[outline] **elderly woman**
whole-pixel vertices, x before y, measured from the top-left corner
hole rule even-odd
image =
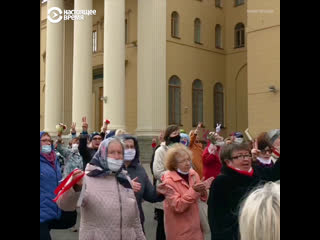
[[[54,191],[62,177],[61,175],[61,171],[59,162],[53,148],[51,136],[46,132],[40,132],[40,240],[51,240],[50,233],[51,229],[65,229],[70,228],[76,223],[77,213],[76,211],[69,212],[61,211],[55,202],[51,201],[55,196]]]
[[[162,178],[162,183],[159,187],[159,191],[165,195],[164,207],[166,238],[168,240],[176,240],[180,239],[189,240],[200,240],[205,238],[201,228],[199,211],[198,200],[206,201],[208,196],[207,191],[213,179],[211,178],[204,182],[201,182],[199,176],[191,167],[191,161],[192,155],[191,151],[181,144],[177,144],[168,150],[166,157],[166,167],[169,171],[164,174]]]
[[[241,239],[250,240],[254,240],[258,239],[265,240],[280,240],[280,182],[269,182],[264,185],[257,188],[252,191],[246,199],[242,202],[240,210],[239,223],[240,233]]]
[[[81,208],[81,217],[79,237],[80,240],[120,239],[125,240],[145,240],[145,238],[140,221],[137,203],[132,187],[130,178],[124,169],[124,146],[120,139],[116,137],[112,137],[103,141],[90,163],[86,168],[84,177],[60,197],[57,202],[60,207],[65,210],[71,210],[75,209],[77,205]],[[84,173],[80,170],[74,172],[72,179],[76,179]]]
[[[224,145],[221,151],[220,156],[223,166],[221,170],[221,174],[216,178],[211,187],[208,202],[208,217],[211,230],[211,238],[215,240],[239,240],[239,225],[238,220],[239,206],[242,200],[252,189],[260,184],[264,181],[275,181],[280,179],[280,160],[277,161],[274,166],[270,168],[266,168],[259,166],[253,166],[252,161],[251,150],[248,144],[244,143],[239,144],[235,143]]]

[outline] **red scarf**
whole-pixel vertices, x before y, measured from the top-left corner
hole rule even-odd
[[[254,171],[252,167],[251,166],[251,170],[249,171],[245,171],[234,168],[230,166],[227,166],[230,168],[234,170],[243,175],[252,176],[253,176]]]
[[[52,166],[55,167],[56,153],[53,151],[51,151],[51,152],[47,154],[48,153],[40,153],[44,158],[45,156],[45,160],[46,158]]]

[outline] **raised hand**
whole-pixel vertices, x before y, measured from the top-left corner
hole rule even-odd
[[[87,117],[82,117],[82,128],[83,132],[87,132],[88,128],[88,124],[86,118]]]
[[[134,192],[139,192],[141,189],[141,185],[138,181],[137,182],[138,178],[137,176],[136,178],[132,179],[132,185]]]
[[[216,129],[216,133],[219,133],[221,130],[221,124],[219,124],[217,123]]]
[[[71,129],[70,130],[71,134],[76,134],[76,122],[72,122]]]
[[[258,148],[258,141],[256,138],[254,141],[253,147],[251,151],[253,161],[254,160],[256,159],[256,158],[260,153],[261,152]]]

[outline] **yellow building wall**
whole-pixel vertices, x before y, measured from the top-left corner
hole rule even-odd
[[[269,92],[269,86],[273,85],[278,89],[280,89],[280,0],[261,1],[253,0],[248,3],[248,75],[248,89],[249,127],[253,135],[256,135],[263,131],[267,131],[276,128],[280,128],[280,92],[275,93]]]
[[[181,120],[182,128],[188,132],[195,127],[192,126],[192,84],[194,80],[198,79],[202,81],[203,89],[203,118],[206,128],[214,129],[213,88],[218,81],[225,85],[225,57],[224,50],[215,48],[215,28],[216,24],[220,24],[223,30],[225,25],[224,20],[223,10],[215,7],[214,1],[207,2],[177,0],[175,1],[167,1],[167,75],[167,87],[170,79],[174,74],[181,79]],[[171,15],[175,10],[179,15],[179,35],[180,39],[172,38],[171,33]],[[199,18],[201,22],[201,45],[194,43],[194,19]],[[167,113],[168,111],[168,86],[167,88]],[[224,36],[222,40],[224,46]]]
[[[223,1],[223,9],[216,8],[214,1],[204,1],[168,0],[167,5],[167,71],[165,80],[167,84],[172,75],[177,75],[181,81],[181,116],[183,127],[186,131],[193,129],[192,124],[192,83],[196,78],[202,81],[204,91],[203,102],[204,123],[209,129],[214,129],[213,88],[216,83],[220,82],[225,88],[225,124],[227,128],[221,132],[224,136],[232,131],[241,130],[247,125],[248,111],[246,103],[247,97],[240,97],[242,101],[236,101],[235,96],[246,96],[247,90],[247,71],[246,66],[239,71],[246,63],[246,48],[234,49],[234,27],[239,22],[243,22],[246,26],[246,5],[234,7],[233,1]],[[126,17],[128,21],[128,42],[126,46],[126,126],[128,132],[134,133],[137,126],[137,48],[139,44],[137,40],[137,0],[126,0]],[[103,38],[104,0],[93,0],[93,9],[97,10],[97,15],[93,17],[93,30],[98,31],[98,52],[93,54],[93,69],[103,68]],[[94,106],[95,130],[99,130],[101,126],[98,126],[99,108],[98,89],[102,84],[102,80],[93,81]],[[174,10],[180,14],[180,24],[179,29],[180,39],[171,38],[171,14]],[[194,43],[194,19],[198,17],[201,21],[201,45]],[[215,24],[220,24],[222,28],[222,49],[216,49],[215,44]],[[44,113],[44,93],[40,92],[40,114]],[[45,28],[41,33],[41,49],[45,49]],[[45,66],[41,61],[41,79],[44,79]],[[41,12],[46,13],[46,4],[41,7]],[[238,89],[235,95],[235,79],[237,79]],[[40,129],[43,129],[43,118],[40,118]],[[241,114],[236,114],[236,105],[240,110]],[[40,82],[41,90],[44,82]],[[162,100],[168,102],[168,97]]]

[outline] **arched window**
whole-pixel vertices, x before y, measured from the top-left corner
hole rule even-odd
[[[235,6],[238,6],[244,4],[244,0],[235,0]]]
[[[218,122],[222,126],[224,126],[224,96],[223,87],[221,83],[216,83],[214,87],[214,128]]]
[[[192,105],[193,121],[193,127],[195,127],[197,126],[199,122],[203,122],[203,88],[202,83],[200,80],[196,80],[193,82],[192,89]]]
[[[218,23],[215,28],[215,42],[216,48],[222,48],[222,32],[221,27]]]
[[[199,18],[196,18],[194,22],[194,39],[195,43],[202,43],[200,42],[201,38],[201,22]]]
[[[179,37],[179,14],[177,12],[173,12],[171,16],[171,36],[174,37]]]
[[[172,124],[181,125],[181,116],[180,112],[181,106],[180,108],[181,103],[180,96],[181,96],[180,83],[180,79],[176,76],[172,76],[169,81],[169,125]]]
[[[240,48],[245,46],[245,27],[243,23],[238,23],[235,27],[235,48]]]

